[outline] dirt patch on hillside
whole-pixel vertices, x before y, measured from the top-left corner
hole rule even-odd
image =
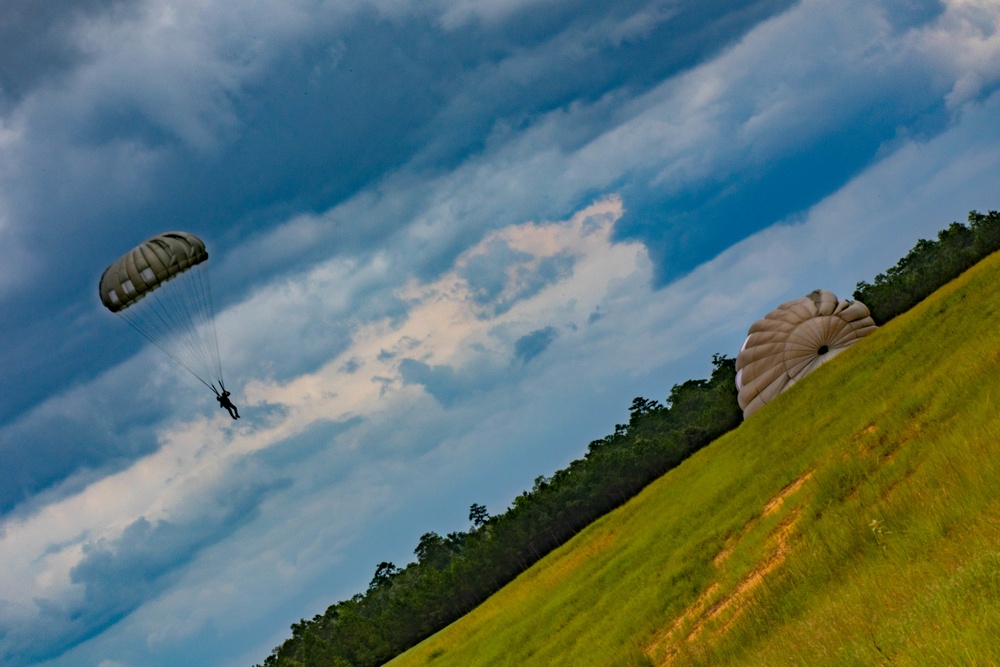
[[[724,634],[752,604],[754,591],[765,581],[767,576],[779,568],[785,561],[792,548],[792,539],[804,505],[800,502],[768,535],[763,551],[764,557],[728,591],[723,591],[719,580],[713,583],[646,649],[645,653],[659,666],[670,666],[683,655],[698,649],[692,644],[710,623],[718,636]],[[801,489],[812,474],[811,470],[784,488],[763,507],[761,516],[766,517],[778,512],[788,499]],[[742,538],[758,524],[760,519],[754,519],[745,526],[737,537],[729,540],[713,560],[716,567],[721,569]]]
[[[799,519],[801,508],[797,508],[771,533],[768,543],[768,555],[753,568],[736,586],[731,593],[720,600],[709,610],[705,618],[695,625],[687,639],[690,640],[696,637],[702,630],[706,621],[711,621],[723,616],[726,612],[733,611],[726,619],[720,633],[724,633],[741,615],[750,600],[751,593],[764,582],[765,577],[783,564],[790,550],[790,538]]]
[[[771,499],[764,506],[761,513],[761,517],[770,516],[780,510],[788,498],[798,492],[802,487],[813,475],[813,471],[809,471],[783,488]],[[744,535],[755,528],[760,520],[756,519],[744,526],[738,535],[727,540],[725,546],[713,559],[715,566],[721,568],[726,560],[733,551]]]
[[[787,498],[799,491],[802,487],[812,476],[812,470],[797,479],[785,487],[773,498],[765,505],[762,511],[762,515],[766,517],[771,515],[778,511],[782,506]]]
[[[891,462],[901,449],[925,436],[925,429],[926,423],[921,419],[917,416],[909,419],[901,429],[885,432],[877,423],[872,423],[854,435],[853,439],[859,454],[864,457],[876,457],[880,465]]]

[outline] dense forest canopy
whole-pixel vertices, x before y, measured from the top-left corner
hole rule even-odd
[[[955,221],[939,232],[937,241],[920,239],[913,249],[893,267],[877,275],[871,284],[864,281],[858,282],[853,297],[867,305],[875,321],[880,325],[908,310],[942,286],[985,257],[1000,249],[1000,213],[994,210],[985,215],[972,210],[968,217],[968,226]]]
[[[713,369],[709,379],[689,380],[673,387],[663,403],[637,396],[630,406],[628,423],[616,425],[612,434],[590,443],[584,456],[550,476],[537,476],[531,489],[516,497],[507,511],[491,517],[484,505],[474,504],[468,509],[469,528],[442,536],[430,531],[422,535],[414,551],[417,560],[401,568],[390,562],[379,562],[366,591],[329,607],[324,613],[291,625],[292,635],[265,659],[263,667],[374,667],[387,661],[467,613],[487,597],[594,520],[623,503],[693,453],[742,423],[735,385],[735,359],[716,354],[712,360]],[[953,223],[939,233],[936,241],[921,240],[897,265],[876,276],[873,283],[859,282],[853,296],[868,306],[876,323],[883,324],[908,309],[984,257],[1000,249],[1000,212],[972,213],[968,225]]]

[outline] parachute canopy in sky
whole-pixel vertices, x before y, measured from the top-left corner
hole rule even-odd
[[[223,379],[207,267],[208,254],[204,242],[195,235],[184,232],[167,232],[150,238],[126,253],[103,272],[99,287],[100,298],[104,306],[118,315],[202,382],[214,390],[216,381],[221,385]]]
[[[867,307],[859,301],[839,300],[831,291],[815,290],[806,296],[782,304],[752,325],[736,360],[738,398],[739,404],[746,418],[822,364],[876,329],[876,325]]]

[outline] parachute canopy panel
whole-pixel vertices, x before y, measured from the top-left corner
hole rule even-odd
[[[784,303],[751,326],[736,361],[738,398],[739,404],[746,418],[822,364],[873,331],[877,328],[867,307],[859,301],[839,300],[833,293],[826,290],[815,290],[807,296]]]
[[[167,232],[150,238],[125,254],[105,270],[100,281],[100,298],[105,307],[116,313],[130,306],[167,281],[190,268],[207,260],[208,254],[204,242],[192,234],[184,232]]]

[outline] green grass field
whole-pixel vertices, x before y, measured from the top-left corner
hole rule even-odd
[[[424,666],[527,665],[999,665],[1000,661],[1000,424],[997,389],[1000,379],[1000,255],[994,255],[820,369],[726,436],[709,445],[619,509],[597,521],[460,620],[389,663],[393,667]]]

